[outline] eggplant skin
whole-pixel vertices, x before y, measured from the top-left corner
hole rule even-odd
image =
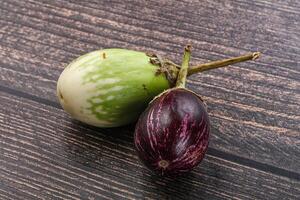
[[[168,90],[152,101],[146,110],[141,115],[136,126],[134,140],[139,157],[148,168],[161,175],[171,176],[175,176],[189,171],[200,163],[204,156],[208,147],[209,139],[210,125],[208,115],[204,104],[200,97],[194,93],[184,88],[177,88]]]

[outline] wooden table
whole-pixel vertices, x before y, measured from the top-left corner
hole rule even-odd
[[[262,199],[300,199],[300,31],[300,4],[299,0],[211,1],[179,0],[181,1],[127,0],[100,1],[94,0],[0,0],[0,7],[0,156],[0,199]],[[188,42],[194,46],[192,63],[199,63],[236,56],[253,51],[260,51],[264,54],[256,62],[247,62],[191,76],[188,81],[187,87],[201,95],[206,99],[212,124],[209,150],[204,160],[195,170],[175,180],[168,178],[161,178],[151,174],[139,161],[133,146],[133,126],[110,129],[103,129],[87,126],[73,120],[61,109],[56,97],[56,81],[66,65],[78,56],[93,50],[114,47],[119,47],[145,51],[154,51],[179,63],[181,59],[182,49]]]

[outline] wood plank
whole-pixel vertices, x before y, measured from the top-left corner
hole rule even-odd
[[[74,20],[78,13],[76,11],[80,10],[81,16],[76,18],[86,23],[90,22],[86,19],[92,17],[95,22],[103,18],[108,24],[113,22],[108,21],[113,19],[123,26],[131,25],[148,30],[152,30],[154,34],[147,37],[164,36],[160,33],[171,34],[177,36],[177,41],[182,43],[182,39],[178,41],[179,38],[187,37],[190,39],[198,40],[199,36],[205,36],[203,42],[207,42],[209,45],[216,44],[221,47],[225,47],[228,51],[229,47],[233,47],[240,49],[244,49],[238,44],[246,38],[250,44],[256,45],[259,41],[262,47],[272,45],[282,45],[271,50],[281,53],[278,50],[288,46],[287,54],[292,53],[293,48],[300,50],[290,39],[291,36],[294,40],[299,40],[297,30],[297,26],[288,26],[292,30],[291,34],[280,34],[278,38],[271,38],[273,41],[266,40],[266,31],[270,31],[270,29],[258,29],[250,23],[240,27],[240,30],[224,24],[224,20],[229,21],[233,23],[241,18],[233,16],[225,19],[223,16],[227,13],[224,9],[218,9],[223,4],[215,5],[211,5],[211,2],[205,2],[205,7],[201,4],[195,4],[181,5],[181,2],[177,2],[175,7],[167,2],[162,6],[153,1],[148,1],[149,5],[145,6],[143,2],[137,1],[128,1],[127,5],[135,5],[126,7],[124,3],[118,2],[109,7],[105,7],[105,3],[101,4],[95,2],[93,5],[82,2],[79,7],[78,4],[65,4],[66,8],[73,11]],[[281,26],[285,25],[284,21],[279,19],[277,15],[270,17],[269,13],[255,10],[260,20],[272,20],[276,19],[276,25],[281,25],[276,27],[276,33],[282,33]],[[244,21],[250,19],[251,14],[253,19],[253,11],[249,13],[250,9],[240,9],[238,4],[230,14],[241,15],[244,17]],[[238,42],[234,35],[225,35],[232,32],[239,33],[239,36],[248,36],[249,32],[258,37],[241,38]],[[214,11],[220,12],[219,19],[212,19],[208,14]],[[159,37],[154,39],[167,40],[172,38]],[[65,16],[56,9],[55,14],[61,16]],[[285,43],[276,43],[275,39],[278,42],[284,41],[290,43],[290,46]],[[157,15],[157,9],[163,9],[160,15]],[[109,10],[109,13],[103,13],[103,10]],[[298,15],[295,14],[292,18],[297,19]],[[190,12],[183,13],[186,8]],[[193,33],[197,33],[196,37],[192,37]],[[58,7],[58,3],[51,2]],[[141,15],[144,11],[148,15]],[[286,55],[278,54],[278,56],[288,56]],[[210,49],[213,53],[216,49]],[[156,27],[158,22],[161,26]],[[257,26],[263,24],[261,21]],[[180,27],[177,25],[180,21]],[[272,19],[264,19],[268,17]],[[268,26],[270,22],[265,24]],[[198,18],[201,18],[200,23]],[[136,20],[141,18],[143,20]],[[144,31],[139,34],[143,34]]]
[[[112,21],[108,20],[107,15],[104,19],[103,15],[98,16],[98,15],[94,16],[94,15],[84,13],[84,11],[86,10],[86,12],[94,14],[103,12],[103,10],[90,9],[88,10],[81,6],[81,8],[77,3],[75,4],[62,4],[58,2],[50,2],[53,3],[58,7],[48,6],[49,2],[45,1],[47,3],[39,4],[36,2],[33,3],[38,5],[32,5],[28,4],[22,5],[22,10],[24,11],[27,9],[24,6],[30,8],[31,12],[27,11],[26,14],[32,16],[31,14],[33,13],[32,9],[34,9],[38,11],[44,11],[50,14],[54,14],[52,15],[56,17],[47,18],[47,16],[43,16],[41,12],[38,15],[43,19],[47,19],[48,23],[49,22],[53,21],[60,22],[55,19],[59,19],[61,21],[66,20],[71,24],[67,24],[68,27],[74,27],[76,26],[72,26],[72,22],[76,22],[75,20],[82,22],[82,23],[79,28],[87,27],[84,25],[93,25],[93,26],[86,26],[92,29],[96,28],[92,27],[98,24],[94,22],[102,23],[100,24],[104,26],[109,25],[117,26],[121,28],[115,30],[121,31],[120,29],[126,29],[131,28],[136,29],[136,31],[130,34],[142,33],[142,35],[145,31],[145,27],[136,27],[132,26],[128,27],[128,22],[129,24],[132,20],[127,20],[127,24],[125,24],[124,25],[124,21],[120,22],[117,24]],[[17,9],[16,4],[10,5],[12,4],[4,4],[7,5],[3,7],[15,7],[13,11],[20,11],[20,9]],[[259,42],[268,42],[268,46],[270,45],[274,45],[274,41],[269,42],[270,41],[262,39],[261,38]],[[285,40],[285,41],[290,42],[292,43],[286,47],[292,48],[293,47],[293,43],[289,40]],[[285,49],[287,50],[287,54],[293,52],[292,49]],[[297,34],[297,28],[295,31],[290,34],[291,35]],[[282,49],[282,46],[286,46],[284,42],[283,44],[279,43],[279,44]],[[260,35],[266,36],[266,33],[260,33]],[[155,39],[162,40],[160,36],[157,38],[152,38]],[[67,9],[62,8],[62,6],[68,6]],[[123,9],[122,11],[121,9],[120,13],[125,14]],[[74,6],[78,10],[70,10],[74,8]],[[48,5],[46,9],[44,8],[45,4]],[[253,29],[254,32],[257,27],[252,27],[254,30]],[[137,21],[133,21],[133,22],[135,26]],[[144,31],[138,31],[142,29],[140,28],[144,28]],[[117,16],[111,16],[114,17],[113,19],[119,19],[115,17]],[[96,4],[102,6],[106,4]],[[110,13],[105,12],[107,13],[104,14],[108,14],[108,18]],[[114,30],[112,26],[111,27],[107,27]],[[114,9],[119,10],[113,6],[112,6]],[[162,20],[159,22],[163,22],[166,20]],[[226,35],[224,36],[223,34],[222,38],[226,37]],[[280,56],[283,54],[279,54],[276,56]],[[135,14],[132,15],[134,15],[141,14],[139,13]],[[173,33],[176,35],[177,31]],[[152,36],[147,35],[148,38]],[[142,9],[134,8],[136,9],[140,10]],[[296,47],[295,48],[299,50],[296,45]],[[79,10],[81,11],[80,12],[76,11]],[[179,47],[180,48],[181,47],[177,45],[177,47]],[[142,23],[140,22],[139,26]],[[121,5],[123,4],[119,4],[117,5]],[[260,29],[256,31],[262,30]],[[279,39],[283,39],[282,37]],[[293,38],[297,39],[297,37]],[[108,8],[105,9],[109,9],[109,6]],[[214,49],[210,50],[213,51]],[[80,9],[86,9],[84,10]],[[141,21],[144,22],[144,20]],[[278,30],[275,31],[278,32]],[[160,35],[158,36],[162,35],[158,33]],[[241,49],[241,47],[238,48]],[[267,55],[267,53],[264,54]],[[296,15],[295,18],[297,17]],[[207,23],[210,24],[212,23]],[[148,30],[150,29],[149,27]],[[95,34],[98,35],[100,34]],[[155,33],[154,36],[156,35]],[[183,40],[179,41],[180,42]]]
[[[265,56],[255,63],[244,63],[225,69],[221,69],[193,76],[189,79],[188,86],[206,99],[208,104],[213,124],[213,130],[211,146],[215,149],[263,163],[267,163],[277,167],[299,173],[300,162],[298,156],[300,148],[297,144],[299,140],[300,119],[297,110],[300,110],[298,57],[290,61],[290,57],[299,52],[299,47],[295,45],[298,40],[298,27],[293,24],[284,24],[286,16],[276,15],[275,25],[271,27],[258,29],[249,26],[240,33],[229,23],[220,34],[217,27],[209,27],[211,20],[218,25],[218,18],[212,20],[199,11],[205,11],[206,6],[212,12],[215,5],[208,2],[204,5],[198,5],[191,9],[191,14],[185,17],[177,16],[170,5],[162,8],[161,12],[166,10],[169,15],[155,16],[158,8],[151,2],[143,8],[148,14],[149,19],[143,18],[141,14],[141,2],[135,7],[124,8],[125,3],[114,3],[105,10],[102,4],[85,4],[63,3],[58,0],[41,2],[31,1],[25,4],[18,1],[1,1],[1,22],[0,33],[2,38],[0,55],[1,85],[6,85],[14,89],[45,98],[42,102],[54,105],[56,100],[55,93],[55,82],[66,63],[79,55],[92,49],[119,46],[145,50],[154,50],[164,55],[168,54],[177,62],[183,46],[187,41],[183,36],[188,36],[190,41],[198,48],[194,56],[196,61],[220,58],[257,48],[257,42],[253,42],[239,38],[240,42],[235,41],[235,36],[227,35],[222,33],[232,31],[243,38],[248,37],[246,30],[251,30],[258,40]],[[248,21],[251,13],[256,12],[270,25],[267,13],[270,9],[255,8],[249,11],[239,2],[234,11],[238,13],[247,12],[241,16],[244,21]],[[297,14],[293,12],[288,15],[290,20],[296,20]],[[283,26],[288,26],[289,36],[281,30]],[[137,24],[136,16],[142,17],[141,22]],[[179,5],[176,11],[183,9],[184,3]],[[274,43],[279,46],[283,44],[282,48],[273,48]],[[204,18],[200,22],[193,20],[199,17]],[[193,31],[194,36],[190,36],[189,30]],[[109,31],[102,32],[105,26]],[[182,22],[179,27],[176,21]],[[270,30],[277,32],[271,35]],[[168,24],[172,28],[165,28]],[[121,40],[117,36],[122,35]],[[198,38],[204,39],[198,42]]]
[[[296,199],[300,194],[300,182],[295,180],[279,176],[237,164],[223,159],[208,155],[201,164],[194,171],[176,180],[159,178],[153,175],[140,164],[133,148],[132,128],[126,129],[97,129],[82,125],[71,121],[61,109],[55,108],[1,92],[0,97],[1,106],[0,111],[1,148],[0,149],[1,186],[0,194],[5,195],[10,192],[26,198],[35,199],[35,197],[44,198],[90,199],[94,198],[113,199],[119,198],[126,199],[135,199],[139,198],[150,199],[257,199]]]

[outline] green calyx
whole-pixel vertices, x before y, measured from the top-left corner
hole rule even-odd
[[[201,72],[207,71],[209,70],[223,67],[237,63],[255,59],[259,58],[260,54],[260,52],[253,52],[255,53],[251,53],[240,56],[227,59],[220,60],[192,66],[188,67],[187,72],[187,76],[188,76]],[[164,73],[166,77],[169,81],[171,86],[173,87],[177,81],[181,67],[173,62],[167,59],[162,58],[158,55],[151,53],[147,53],[146,56],[147,54],[150,58],[151,63],[159,66],[157,73],[158,74]],[[186,48],[188,48],[190,53],[190,51],[191,46],[187,45]],[[186,55],[186,50],[185,53]]]

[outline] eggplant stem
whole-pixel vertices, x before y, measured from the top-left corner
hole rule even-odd
[[[215,61],[207,63],[194,66],[191,66],[188,70],[188,76],[196,73],[206,71],[212,69],[223,67],[237,63],[242,62],[249,60],[253,60],[257,59],[260,55],[260,52],[256,52],[248,54],[247,54],[240,56],[222,60],[219,61]]]
[[[184,88],[185,86],[187,75],[188,73],[189,63],[191,55],[191,45],[187,45],[184,49],[184,53],[181,67],[177,77],[176,86],[176,88]]]

